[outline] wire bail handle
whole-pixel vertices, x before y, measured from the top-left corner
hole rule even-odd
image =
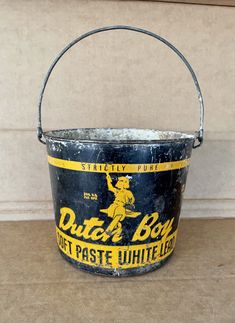
[[[200,110],[200,126],[198,132],[197,130],[194,143],[193,148],[197,148],[203,143],[204,127],[204,104],[201,90],[195,73],[191,66],[182,53],[168,41],[160,36],[152,32],[143,29],[130,26],[120,25],[115,26],[109,26],[93,30],[86,33],[77,38],[70,43],[60,52],[52,63],[43,81],[42,86],[39,97],[38,108],[38,121],[37,134],[38,140],[44,144],[46,143],[43,137],[44,134],[42,126],[41,110],[43,98],[45,90],[47,84],[51,74],[55,66],[62,57],[69,49],[82,40],[92,35],[102,32],[114,30],[127,30],[136,32],[144,34],[152,37],[160,41],[176,53],[186,66],[190,73],[194,82],[197,92],[199,102]]]

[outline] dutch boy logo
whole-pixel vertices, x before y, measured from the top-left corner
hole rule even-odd
[[[82,225],[76,225],[76,215],[72,209],[65,207],[60,209],[61,214],[60,215],[59,228],[66,230],[70,230],[70,233],[86,240],[100,241],[105,242],[109,240],[116,242],[122,240],[122,221],[124,221],[126,217],[135,218],[141,215],[142,212],[134,211],[135,207],[134,205],[135,199],[130,187],[130,176],[124,176],[118,177],[117,184],[113,185],[111,176],[107,172],[106,177],[108,190],[114,194],[114,201],[105,209],[100,209],[100,212],[105,213],[112,220],[108,226],[104,229],[104,221],[97,217],[93,217],[84,220]],[[174,219],[168,220],[164,223],[159,222],[159,216],[158,212],[153,212],[153,213],[145,215],[135,231],[131,241],[144,241],[149,238],[154,239],[158,237],[165,238],[169,235],[172,229],[172,226]]]
[[[107,172],[106,178],[107,182],[108,190],[114,193],[115,198],[112,204],[106,209],[101,209],[99,212],[106,213],[108,217],[112,218],[115,222],[117,227],[121,227],[121,223],[126,217],[135,218],[141,214],[141,212],[135,212],[134,210],[135,206],[134,205],[135,199],[133,194],[130,189],[130,182],[131,176],[125,176],[118,177],[118,180],[115,186],[113,186],[111,176]]]

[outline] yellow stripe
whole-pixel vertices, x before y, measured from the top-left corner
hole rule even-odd
[[[84,264],[106,268],[119,268],[123,269],[141,267],[159,262],[169,256],[173,252],[176,242],[177,230],[166,238],[152,243],[146,244],[123,246],[115,246],[94,244],[85,242],[71,237],[62,232],[57,226],[56,229],[58,246],[62,252],[72,259]],[[127,262],[123,263],[119,263],[124,259],[125,252],[127,256]],[[133,252],[135,252],[135,257],[133,253]]]
[[[65,169],[77,171],[103,173],[138,173],[159,172],[179,169],[187,167],[190,163],[190,159],[168,162],[159,163],[143,164],[119,164],[91,163],[65,160],[48,156],[48,163],[53,166]]]

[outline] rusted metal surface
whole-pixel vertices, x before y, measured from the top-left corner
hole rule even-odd
[[[157,132],[156,138],[165,138],[153,143],[154,131],[142,130],[140,138],[137,130],[132,132],[133,143],[131,139],[131,132],[114,129],[97,129],[89,134],[89,130],[61,131],[56,132],[58,137],[54,136],[55,132],[45,133],[49,158],[50,171],[57,229],[57,239],[60,251],[68,261],[82,269],[96,273],[117,276],[137,275],[160,267],[173,252],[175,244],[183,191],[184,191],[194,137],[172,132],[168,133]],[[103,142],[94,138],[99,132]]]
[[[38,139],[47,145],[48,157],[55,214],[57,241],[59,249],[64,258],[77,267],[93,273],[114,276],[125,276],[142,274],[160,267],[170,258],[174,251],[183,193],[185,188],[192,149],[200,146],[203,140],[204,105],[200,88],[195,74],[185,57],[171,44],[163,38],[148,31],[128,26],[113,26],[95,30],[81,36],[67,46],[57,57],[51,66],[44,81],[39,101],[39,112]],[[200,128],[194,135],[171,131],[160,131],[152,129],[124,129],[106,128],[66,129],[43,132],[41,121],[41,105],[47,82],[55,65],[68,49],[81,40],[95,33],[118,29],[130,30],[146,34],[161,41],[173,50],[182,60],[190,72],[197,90],[200,108]]]

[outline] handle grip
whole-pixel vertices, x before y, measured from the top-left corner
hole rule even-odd
[[[120,25],[115,26],[109,26],[93,30],[86,33],[77,38],[70,43],[60,52],[52,63],[43,81],[42,86],[39,97],[38,108],[38,123],[37,132],[38,140],[44,144],[46,143],[43,137],[43,130],[42,125],[41,110],[43,98],[45,90],[47,84],[51,74],[54,68],[58,62],[67,51],[76,44],[82,40],[92,35],[102,32],[114,30],[125,30],[132,31],[144,34],[154,38],[160,41],[176,53],[186,66],[190,73],[194,82],[197,92],[199,102],[200,112],[200,124],[199,129],[196,133],[196,136],[193,148],[197,148],[201,145],[203,141],[204,129],[204,106],[202,94],[196,75],[191,66],[182,53],[168,41],[160,36],[150,31],[130,26]]]

